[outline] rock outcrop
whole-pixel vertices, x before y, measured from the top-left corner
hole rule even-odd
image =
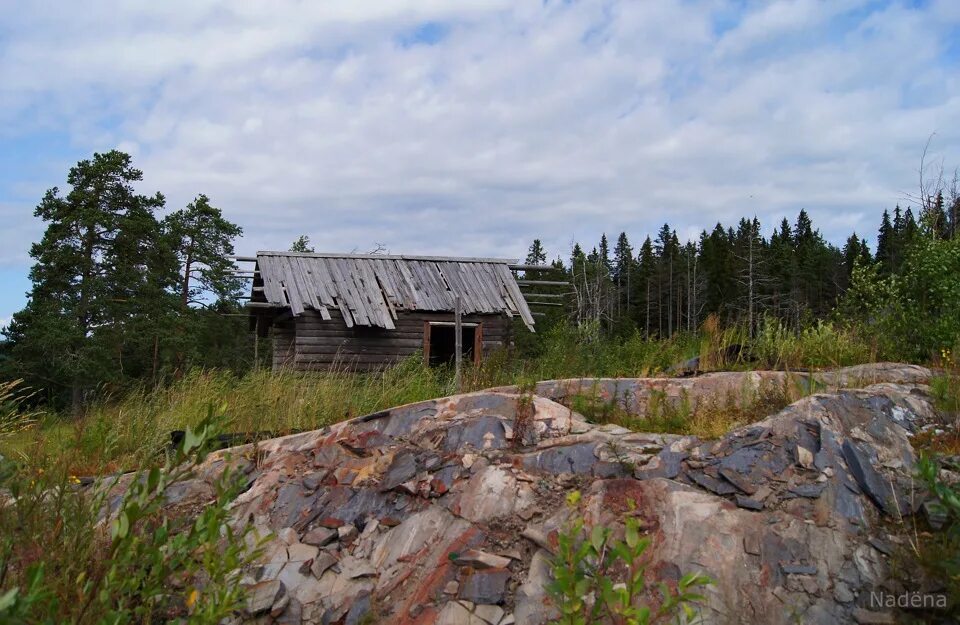
[[[668,582],[697,569],[715,579],[701,612],[706,623],[794,623],[882,622],[888,615],[870,610],[867,593],[881,589],[893,591],[888,559],[896,540],[884,528],[920,506],[910,476],[915,457],[909,441],[911,431],[937,418],[923,386],[930,372],[916,366],[875,365],[829,373],[833,390],[805,397],[772,416],[709,442],[688,436],[636,433],[614,425],[595,425],[555,400],[569,393],[571,381],[541,383],[532,397],[501,389],[443,398],[395,408],[325,428],[259,443],[252,463],[250,447],[231,450],[231,461],[246,467],[251,485],[233,504],[238,523],[254,523],[260,536],[272,535],[258,567],[246,576],[250,587],[247,618],[259,622],[523,625],[545,623],[553,615],[545,590],[557,534],[571,513],[563,502],[568,491],[579,489],[587,522],[621,529],[624,515],[637,514],[654,538],[649,573]],[[782,373],[716,374],[680,380],[597,380],[607,396],[642,410],[645,391],[683,388],[689,397],[702,397]],[[205,486],[225,465],[223,452],[212,456],[170,505],[203,496]],[[840,388],[866,382],[864,388]]]

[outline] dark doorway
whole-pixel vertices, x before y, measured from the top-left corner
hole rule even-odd
[[[455,352],[455,329],[453,325],[430,324],[427,329],[428,334],[425,341],[429,349],[428,362],[430,366],[439,366],[453,364]],[[462,354],[464,362],[469,362],[474,359],[475,347],[475,342],[477,335],[477,327],[464,325],[462,329]]]

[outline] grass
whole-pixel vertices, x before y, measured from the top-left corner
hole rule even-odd
[[[920,451],[935,455],[960,455],[960,363],[955,361],[951,350],[943,349],[937,364],[942,373],[931,380],[930,389],[936,407],[942,416],[941,427],[921,432],[913,438],[913,445]]]
[[[700,371],[727,369],[821,369],[869,362],[889,357],[855,332],[823,322],[797,334],[770,323],[752,340],[740,329],[722,329],[709,321],[698,334],[682,334],[668,340],[648,339],[636,333],[623,338],[603,338],[589,329],[557,328],[546,334],[524,358],[496,353],[480,367],[468,368],[458,389],[449,370],[427,368],[417,356],[380,372],[353,374],[344,366],[328,372],[254,371],[241,375],[221,370],[195,371],[162,388],[133,388],[124,394],[100,397],[80,420],[23,409],[28,392],[17,382],[0,383],[0,453],[13,463],[0,461],[0,484],[18,478],[35,496],[22,502],[36,501],[24,520],[7,515],[0,534],[18,538],[0,542],[0,559],[6,564],[16,554],[16,583],[29,599],[31,563],[48,565],[44,586],[59,600],[57,610],[69,610],[71,593],[94,595],[76,586],[81,569],[105,576],[107,539],[91,505],[76,497],[58,498],[51,506],[45,492],[70,495],[76,476],[140,469],[164,465],[170,431],[197,427],[214,411],[224,415],[221,425],[225,431],[262,433],[262,437],[322,427],[355,416],[426,399],[502,385],[516,385],[523,394],[532,390],[535,380],[604,377],[640,377],[662,375],[674,364],[698,355]],[[634,430],[694,435],[712,440],[735,428],[766,417],[813,390],[788,382],[784,384],[742,388],[725,396],[693,401],[688,396],[675,400],[653,392],[642,414],[632,414],[589,393],[572,397],[571,407],[596,422],[616,423]],[[960,372],[945,350],[939,363],[944,372],[930,387],[940,409],[960,420]],[[960,436],[954,426],[955,445],[942,436],[929,447],[938,451],[960,452]],[[724,357],[724,346],[741,343],[750,358]],[[66,548],[44,552],[41,545],[64,544]],[[220,520],[214,519],[212,537],[218,537]],[[522,433],[522,417],[514,429]],[[144,560],[138,556],[127,559],[134,563]],[[160,553],[162,540],[151,553]],[[210,547],[195,552],[214,553]]]
[[[230,432],[261,433],[265,436],[315,429],[349,418],[399,405],[457,393],[451,370],[425,368],[416,355],[395,366],[376,373],[353,374],[346,366],[316,373],[253,371],[241,376],[225,370],[194,371],[162,388],[137,387],[121,395],[103,396],[90,406],[85,417],[77,420],[56,414],[27,416],[40,421],[38,426],[0,438],[0,453],[27,464],[48,454],[68,458],[71,472],[81,475],[130,470],[159,462],[171,431],[196,424],[212,405],[226,414]],[[639,332],[625,337],[604,337],[593,328],[556,327],[544,333],[523,359],[501,352],[465,372],[460,390],[469,391],[510,384],[528,385],[537,380],[586,377],[644,377],[664,374],[673,365],[699,355],[699,370],[769,368],[794,369],[831,367],[868,362],[877,354],[853,332],[822,322],[797,335],[776,323],[768,323],[752,342],[741,328],[722,329],[710,319],[698,333],[679,334],[669,339],[644,338]],[[596,418],[633,428],[714,437],[780,406],[782,401],[767,399],[719,398],[712,404],[701,403],[697,409],[657,401],[648,415],[605,414]],[[724,358],[723,347],[734,344],[745,345],[744,357]],[[595,413],[603,407],[574,406],[579,411]]]
[[[638,412],[629,411],[616,401],[602,401],[594,394],[581,394],[573,396],[570,401],[570,407],[595,423],[613,423],[635,431],[666,433],[697,436],[702,439],[716,439],[737,428],[760,420],[782,409],[810,392],[801,385],[792,383],[788,379],[782,384],[764,383],[758,389],[745,384],[740,390],[721,397],[702,398],[696,403],[692,402],[688,394],[683,393],[678,400],[672,400],[659,390],[651,391],[645,410]]]
[[[134,469],[157,461],[168,443],[170,432],[196,425],[213,405],[226,415],[226,431],[262,434],[269,436],[319,428],[345,419],[398,405],[453,393],[452,378],[445,371],[426,368],[412,359],[378,373],[352,374],[343,369],[320,373],[254,371],[242,376],[219,370],[193,372],[167,387],[156,389],[138,388],[121,397],[103,399],[92,406],[84,418],[75,420],[49,414],[40,427],[21,432],[0,445],[0,452],[26,462],[43,450],[56,452],[71,459],[71,470],[78,475]]]

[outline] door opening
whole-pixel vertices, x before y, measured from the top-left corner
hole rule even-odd
[[[427,322],[425,326],[424,347],[425,359],[429,366],[436,366],[453,365],[455,358],[455,328],[452,323],[440,322]],[[471,324],[463,323],[462,328],[462,356],[465,362],[479,362],[479,354],[477,344],[481,336],[479,324]]]

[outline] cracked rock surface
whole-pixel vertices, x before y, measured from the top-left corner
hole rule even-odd
[[[252,485],[233,502],[237,523],[253,523],[261,536],[271,535],[258,567],[247,573],[248,605],[242,620],[268,623],[531,624],[544,623],[554,615],[545,591],[557,535],[570,514],[563,501],[569,490],[580,489],[587,522],[622,530],[624,515],[637,515],[654,538],[649,575],[669,583],[696,569],[714,578],[701,613],[707,623],[852,623],[867,613],[866,597],[871,590],[897,591],[890,579],[888,520],[912,514],[921,506],[910,480],[915,457],[908,439],[914,429],[937,419],[924,385],[931,372],[919,367],[881,363],[820,374],[816,381],[833,389],[798,400],[778,413],[710,442],[688,436],[636,433],[614,425],[595,425],[558,402],[572,394],[572,381],[542,382],[531,399],[506,388],[448,397],[399,407],[318,430],[259,443],[257,464],[247,466]],[[596,380],[606,395],[641,412],[652,391],[699,398],[767,380],[781,381],[782,372],[710,374],[686,379]],[[201,497],[225,463],[223,452],[212,455],[178,498]],[[232,463],[250,452],[250,447],[230,449]]]

